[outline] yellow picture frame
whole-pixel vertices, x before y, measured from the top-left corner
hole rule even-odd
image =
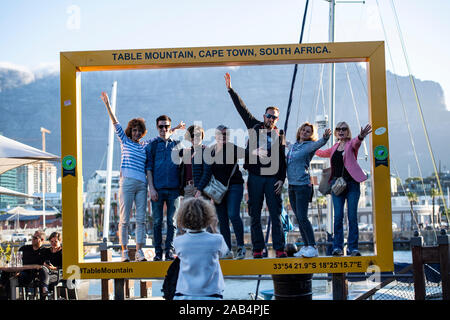
[[[75,276],[82,279],[155,278],[164,277],[170,262],[84,262],[83,257],[82,145],[81,115],[81,76],[82,72],[97,71],[145,69],[283,64],[365,62],[367,66],[369,121],[373,128],[369,155],[372,159],[372,179],[374,235],[374,255],[356,257],[346,256],[340,257],[322,256],[314,258],[275,258],[232,260],[220,260],[224,275],[249,275],[270,274],[366,272],[372,267],[379,271],[393,271],[392,216],[391,211],[389,152],[385,57],[384,41],[375,42],[358,42],[291,44],[240,46],[120,50],[65,52],[60,52],[61,124],[61,156],[67,173],[62,177],[63,239],[64,246],[63,263],[63,277],[67,278]]]

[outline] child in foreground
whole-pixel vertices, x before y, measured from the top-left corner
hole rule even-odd
[[[177,221],[178,227],[187,231],[182,235],[175,238],[174,243],[175,252],[180,259],[180,267],[174,300],[219,300],[223,298],[222,293],[224,289],[224,281],[223,276],[219,262],[219,258],[224,256],[229,250],[221,234],[210,233],[205,230],[210,225],[214,231],[217,223],[216,213],[213,206],[206,201],[200,198],[192,198],[184,201],[178,212]]]

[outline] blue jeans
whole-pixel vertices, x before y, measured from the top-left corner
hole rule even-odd
[[[228,190],[220,204],[215,204],[216,211],[218,218],[219,222],[220,232],[223,236],[226,243],[229,249],[231,250],[231,234],[230,232],[229,221],[231,221],[236,236],[237,246],[244,246],[244,233],[243,224],[242,220],[240,216],[240,206],[243,196],[243,184],[233,184],[229,186]]]
[[[308,213],[309,201],[311,197],[312,188],[308,185],[289,185],[289,198],[291,206],[296,216],[297,220],[299,224],[299,228],[302,238],[304,242],[305,246],[312,246],[316,245],[313,231],[312,226],[308,218]]]
[[[285,240],[281,221],[282,203],[281,194],[275,194],[274,186],[277,181],[276,177],[268,176],[260,176],[249,173],[247,184],[248,184],[248,198],[249,215],[251,219],[251,235],[253,250],[263,250],[265,246],[265,242],[261,224],[261,211],[263,206],[264,198],[265,197],[272,224],[272,238],[273,248],[276,250],[284,250],[285,246]]]
[[[162,254],[163,251],[162,246],[162,232],[163,214],[164,204],[166,204],[167,210],[166,216],[167,228],[165,247],[165,252],[173,251],[173,241],[176,228],[174,221],[174,215],[178,208],[179,204],[179,189],[157,189],[158,197],[158,201],[152,201],[153,230],[153,232],[155,251],[156,254]]]
[[[121,245],[126,246],[128,243],[128,234],[130,215],[132,210],[133,202],[135,203],[136,212],[135,216],[136,220],[136,244],[145,244],[145,223],[147,204],[147,183],[132,178],[122,177],[119,183],[119,207],[120,211],[119,232],[119,236]]]
[[[343,230],[344,208],[346,199],[347,201],[347,212],[349,229],[348,230],[348,253],[358,249],[358,239],[359,235],[357,213],[358,204],[360,196],[360,183],[353,181],[347,181],[347,188],[341,195],[337,196],[332,193],[332,197],[334,209],[334,234],[333,249],[339,249],[343,250],[344,239]],[[331,182],[333,184],[335,180],[334,178]]]

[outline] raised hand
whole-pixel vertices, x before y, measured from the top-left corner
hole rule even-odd
[[[101,98],[102,100],[105,104],[105,105],[109,106],[110,105],[109,100],[109,98],[106,92],[102,92],[101,94]]]
[[[362,140],[370,133],[372,132],[372,128],[370,124],[367,124],[363,129],[361,126],[361,130],[359,136],[361,139]]]
[[[105,105],[109,116],[113,124],[115,124],[118,122],[117,119],[113,113],[111,109],[111,108],[108,96],[105,91],[101,93],[101,98]]]
[[[172,128],[172,132],[173,131],[180,129],[185,129],[186,127],[186,126],[185,122],[181,121],[176,127]]]
[[[323,136],[324,139],[328,139],[330,137],[331,133],[331,129],[327,128],[324,133]]]
[[[224,77],[225,78],[225,82],[227,90],[231,89],[232,88],[231,83],[231,77],[229,73],[226,73]]]

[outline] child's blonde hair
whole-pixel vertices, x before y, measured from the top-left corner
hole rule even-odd
[[[214,232],[216,231],[215,227],[217,223],[217,218],[214,206],[207,201],[201,198],[190,198],[185,200],[184,200],[179,209],[177,215],[177,224],[179,228],[182,228],[194,230],[199,230],[204,229],[210,226]]]

